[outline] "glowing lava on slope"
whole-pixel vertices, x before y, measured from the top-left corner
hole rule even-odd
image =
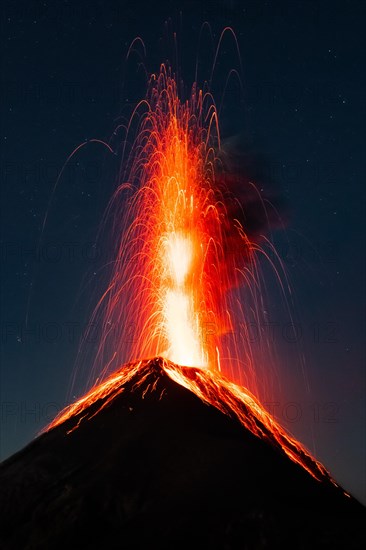
[[[208,369],[186,367],[182,367],[162,358],[156,358],[149,360],[141,361],[125,365],[101,384],[93,388],[83,397],[68,407],[48,426],[47,431],[71,419],[75,419],[74,426],[66,433],[71,433],[80,426],[82,422],[91,419],[104,408],[109,406],[117,396],[125,391],[127,385],[131,385],[136,391],[148,381],[141,398],[144,398],[146,392],[155,390],[159,380],[165,374],[174,381],[189,390],[204,402],[214,407],[229,417],[238,419],[243,426],[255,435],[277,448],[281,453],[285,453],[291,460],[300,465],[319,481],[325,481],[337,486],[323,465],[314,459],[301,444],[285,432],[263,408],[255,397],[243,388],[229,381],[219,373]],[[91,405],[96,407],[91,414]]]

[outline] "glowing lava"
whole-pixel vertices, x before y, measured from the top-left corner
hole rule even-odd
[[[156,148],[152,156],[158,156],[159,162],[155,165],[153,177],[148,181],[155,189],[157,201],[155,207],[156,215],[153,245],[157,251],[157,278],[156,282],[158,299],[155,308],[158,313],[156,331],[162,335],[162,344],[166,344],[166,349],[157,349],[156,353],[179,364],[187,366],[209,366],[209,349],[204,339],[203,326],[207,308],[205,276],[207,269],[205,259],[210,243],[204,205],[209,191],[209,182],[205,175],[205,161],[206,149],[203,145],[197,120],[192,124],[192,106],[180,104],[171,79],[166,89],[172,94],[170,101],[165,105],[166,125],[160,128],[159,140],[154,141]]]
[[[101,372],[103,377],[122,363],[144,357],[161,356],[181,365],[217,369],[219,360],[218,341],[222,321],[220,295],[225,287],[226,267],[223,256],[222,232],[225,221],[224,208],[218,199],[220,194],[215,183],[216,152],[219,147],[219,135],[216,110],[211,96],[194,86],[190,97],[185,101],[180,100],[174,75],[162,64],[159,75],[152,75],[147,96],[135,109],[127,129],[127,136],[134,136],[133,140],[129,139],[130,149],[124,151],[124,170],[121,174],[122,184],[118,187],[107,213],[115,220],[122,219],[122,225],[117,236],[119,243],[110,284],[99,304],[104,318],[103,335],[98,356],[99,362],[109,367]],[[111,335],[113,327],[123,327],[122,336],[116,341]],[[104,355],[114,349],[113,365]]]
[[[201,328],[199,324],[199,316],[194,303],[194,296],[186,281],[189,274],[192,269],[193,251],[192,235],[183,236],[172,233],[168,236],[165,246],[166,250],[165,259],[168,270],[168,276],[165,284],[166,288],[162,312],[163,322],[163,329],[169,343],[169,348],[163,356],[178,364],[189,366],[206,366],[207,362],[205,350],[200,341]]]
[[[158,209],[160,222],[156,237],[158,244],[158,278],[157,283],[161,306],[157,308],[160,312],[159,330],[167,344],[167,349],[162,351],[161,355],[179,364],[187,366],[208,366],[208,352],[202,337],[201,284],[202,278],[198,271],[199,278],[194,270],[199,270],[200,250],[208,244],[202,223],[195,219],[195,210],[200,210],[199,197],[199,189],[203,176],[200,172],[201,163],[198,158],[190,158],[189,154],[191,146],[175,115],[167,129],[167,140],[163,148],[166,173],[161,173],[157,182],[160,193]],[[196,167],[191,166],[192,161],[196,163]],[[194,156],[199,155],[194,151]]]

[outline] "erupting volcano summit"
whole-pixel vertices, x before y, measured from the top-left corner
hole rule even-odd
[[[336,485],[324,468],[267,416],[255,399],[220,376],[201,369],[179,367],[169,361],[158,358],[125,366],[98,388],[64,412],[49,430],[20,452],[3,463],[0,470],[1,494],[1,518],[0,547],[5,550],[59,550],[71,547],[94,549],[191,548],[230,550],[255,549],[361,548],[363,524],[365,516],[363,507]]]
[[[267,255],[261,247],[262,231],[251,232],[245,207],[224,184],[224,167],[220,152],[220,136],[216,106],[207,85],[200,89],[195,84],[187,101],[180,101],[176,79],[166,64],[161,66],[159,73],[150,77],[147,98],[137,105],[125,130],[122,167],[117,188],[106,214],[114,222],[116,251],[111,276],[95,311],[95,318],[102,319],[103,332],[95,361],[90,368],[90,378],[98,381],[84,397],[67,407],[35,441],[0,465],[1,550],[111,549],[257,549],[362,548],[363,507],[341,489],[321,463],[317,461],[267,413],[253,394],[224,377],[234,368],[242,367],[251,392],[256,386],[251,376],[255,369],[252,351],[246,338],[233,345],[223,343],[222,336],[234,329],[239,314],[242,324],[250,315],[258,321],[264,309],[256,254]],[[112,327],[134,329],[133,340],[112,331]],[[243,303],[235,291],[242,285],[247,289],[247,301]],[[281,285],[280,274],[268,258]]]

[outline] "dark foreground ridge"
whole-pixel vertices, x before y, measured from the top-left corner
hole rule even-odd
[[[82,410],[75,410],[72,416],[39,437],[0,466],[0,549],[5,550],[59,550],[68,548],[93,549],[220,549],[224,550],[285,549],[356,549],[366,547],[364,535],[365,508],[354,499],[345,495],[326,475],[319,481],[301,466],[288,457],[244,406],[249,426],[257,422],[256,428],[263,436],[256,435],[223,406],[209,405],[169,376],[161,358],[126,367],[133,375],[124,377]],[[196,376],[193,368],[187,376]]]

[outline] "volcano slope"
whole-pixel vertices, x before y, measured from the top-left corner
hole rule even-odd
[[[47,431],[0,465],[0,548],[4,550],[41,550],[73,548],[87,549],[192,548],[224,550],[338,548],[354,549],[364,547],[363,526],[366,518],[364,507],[338,487],[323,467],[308,455],[305,450],[274,423],[255,400],[219,376],[199,369],[179,367],[160,358],[125,366],[108,380],[60,416]]]

